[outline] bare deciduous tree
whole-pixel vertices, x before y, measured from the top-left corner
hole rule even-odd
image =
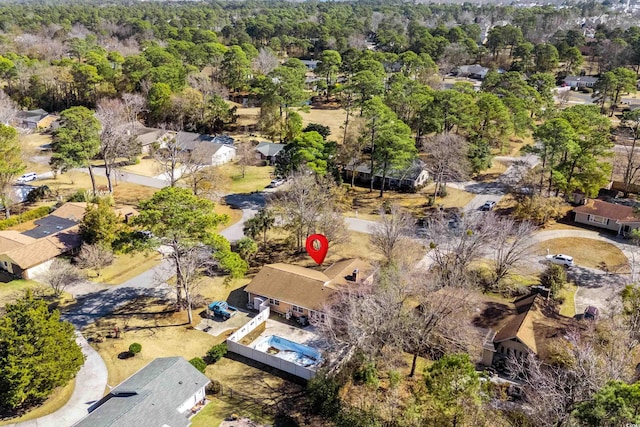
[[[245,177],[246,171],[249,166],[254,166],[257,162],[256,152],[254,145],[250,142],[242,142],[236,146],[236,150],[237,164],[239,166],[243,180]]]
[[[303,251],[306,237],[314,232],[319,226],[319,221],[322,215],[327,212],[333,212],[337,210],[334,202],[335,184],[331,177],[322,177],[311,173],[305,168],[294,173],[289,179],[286,189],[275,193],[269,202],[269,207],[282,219],[285,228],[291,231],[295,239],[298,250]]]
[[[429,259],[438,273],[434,278],[440,281],[439,286],[467,287],[472,284],[469,281],[469,268],[472,262],[482,257],[495,235],[494,221],[487,220],[487,215],[465,215],[456,222],[451,224],[445,217],[440,217],[429,220],[426,229],[428,242],[430,247],[427,254]]]
[[[527,404],[524,409],[537,426],[568,426],[575,405],[588,399],[610,380],[630,381],[633,374],[633,357],[624,344],[626,338],[623,331],[602,323],[596,328],[592,326],[589,331],[569,331],[554,345],[550,345],[550,363],[546,363],[530,353],[524,359],[512,356],[507,361],[511,375],[523,384],[524,397]]]
[[[83,244],[79,254],[76,258],[76,260],[80,268],[95,270],[97,276],[99,277],[102,269],[112,264],[114,259],[114,253],[97,244],[91,245]]]
[[[188,162],[184,165],[185,169],[183,173],[185,182],[197,196],[204,197],[214,201],[219,199],[224,192],[229,183],[229,178],[220,172],[219,167],[203,165],[196,162]]]
[[[383,208],[380,211],[381,220],[371,228],[370,241],[373,247],[381,254],[385,257],[387,263],[398,261],[399,255],[403,248],[407,246],[412,238],[408,237],[413,234],[415,221],[409,213],[403,210],[397,205],[393,205],[389,213],[386,213]]]
[[[54,260],[43,278],[46,283],[53,289],[55,296],[60,296],[66,287],[81,280],[82,276],[78,269],[68,261],[60,258],[53,259]]]
[[[640,111],[634,110],[623,114],[622,126],[629,130],[631,136],[630,141],[622,145],[624,148],[624,153],[620,153],[617,157],[614,163],[614,170],[622,175],[623,179],[625,198],[629,195],[632,185],[636,184],[640,176],[640,150],[637,143],[640,139]]]
[[[0,90],[0,124],[10,125],[13,119],[18,112],[18,108],[15,102],[2,90]]]
[[[182,285],[176,288],[178,292],[184,292],[184,299],[178,298],[179,301],[183,301],[186,306],[188,314],[188,320],[191,325],[193,319],[192,306],[193,308],[192,294],[200,283],[204,271],[207,267],[211,267],[213,263],[210,252],[203,246],[197,245],[195,246],[184,247],[179,251],[175,251],[170,255],[179,267],[177,271],[179,275],[176,281]]]
[[[128,105],[124,101],[116,99],[102,98],[97,105],[96,116],[101,123],[100,140],[100,154],[102,158],[108,183],[109,192],[113,193],[113,178],[112,174],[117,165],[118,160],[124,158],[129,158],[135,154],[137,147],[133,133],[133,120],[131,120],[134,113],[130,109],[133,105]],[[129,102],[133,99],[129,97]]]
[[[154,153],[155,158],[160,165],[162,171],[168,180],[171,187],[175,187],[178,181],[182,178],[182,174],[180,170],[181,165],[184,163],[185,157],[183,150],[177,138],[177,135],[175,135]]]
[[[269,49],[261,48],[258,53],[257,57],[253,60],[252,64],[254,69],[255,70],[263,75],[267,75],[272,71],[278,66],[280,62],[277,56]]]
[[[521,222],[517,222],[509,218],[498,218],[492,215],[491,218],[495,232],[492,239],[493,255],[494,285],[499,285],[501,281],[511,274],[512,269],[524,259],[528,255],[531,245],[530,238],[536,228],[533,224],[527,221]]]
[[[433,176],[436,186],[433,194],[438,195],[445,191],[447,182],[457,181],[461,181],[467,178],[469,173],[470,167],[467,155],[468,149],[468,143],[464,138],[459,135],[453,134],[441,134],[431,138],[427,138],[423,146],[423,150],[428,154],[427,165]]]

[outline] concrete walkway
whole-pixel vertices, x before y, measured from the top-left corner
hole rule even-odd
[[[106,366],[104,362],[97,352],[90,346],[80,332],[76,332],[76,341],[82,348],[82,352],[86,357],[85,362],[76,376],[76,381],[74,390],[69,400],[62,408],[51,414],[32,420],[8,425],[14,427],[46,427],[53,426],[60,427],[71,426],[88,414],[88,408],[99,399],[103,397],[106,388],[108,375]]]

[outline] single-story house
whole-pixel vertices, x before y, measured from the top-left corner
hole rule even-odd
[[[136,141],[139,145],[143,154],[149,154],[153,145],[156,144],[161,146],[171,139],[175,137],[176,133],[177,132],[164,129],[146,127],[139,123],[137,123],[127,132],[131,132],[134,136]]]
[[[44,110],[40,109],[24,111],[18,111],[14,119],[17,127],[28,129],[44,129],[49,128],[54,121],[58,118],[55,116],[50,114]]]
[[[452,73],[458,77],[468,77],[468,78],[481,80],[484,79],[489,71],[489,68],[482,66],[478,64],[474,64],[472,65],[465,65],[457,67]]]
[[[48,215],[34,221],[36,226],[28,230],[21,232],[13,230],[0,231],[0,268],[15,276],[25,279],[31,279],[35,276],[47,271],[52,262],[56,257],[77,251],[82,246],[82,240],[80,236],[79,224],[83,219],[87,204],[83,202],[70,202],[63,205]],[[137,211],[132,207],[115,208],[115,212],[126,222],[132,216],[136,215]]]
[[[415,160],[406,169],[391,170],[387,171],[385,179],[385,188],[392,190],[407,190],[414,191],[426,184],[429,178],[429,174],[425,167],[425,163],[420,160]],[[360,164],[354,168],[354,164],[345,165],[344,172],[345,180],[350,182],[354,173],[355,175],[355,182],[365,185],[369,185],[371,178],[371,173],[370,162]],[[374,175],[374,186],[380,187],[382,180],[382,173],[377,171]]]
[[[323,271],[282,263],[264,265],[258,273],[245,289],[248,295],[248,302],[256,309],[267,306],[274,312],[288,316],[298,317],[304,315],[310,318],[323,317],[322,311],[324,306],[329,303],[340,287],[371,280],[372,276],[372,268],[368,263],[359,259],[348,259],[335,263]]]
[[[317,66],[320,61],[316,60],[301,60],[302,63],[306,66],[309,71],[314,71],[317,67]]]
[[[18,277],[29,279],[40,273],[45,272],[56,257],[77,250],[83,244],[79,232],[79,224],[83,217],[86,207],[86,203],[66,203],[47,216],[35,221],[36,227],[21,233],[13,230],[0,231],[0,268]]]
[[[575,216],[574,220],[575,222],[589,225],[613,231],[619,234],[626,235],[634,229],[640,228],[640,214],[635,212],[633,207],[620,204],[610,203],[602,200],[594,199],[586,199],[585,204],[572,209]]]
[[[545,298],[537,294],[533,294],[517,299],[502,318],[492,312],[492,321],[498,325],[497,330],[492,330],[487,334],[483,347],[482,362],[485,366],[489,366],[510,356],[523,357],[531,352],[543,360],[547,355],[547,347],[551,340],[562,337],[569,326],[574,324],[573,319],[555,314],[550,314],[552,310],[545,310]]]
[[[233,145],[217,143],[213,142],[214,138],[208,135],[204,135],[190,132],[178,132],[175,137],[178,147],[185,152],[189,153],[192,159],[203,165],[211,165],[215,166],[227,163],[233,160],[236,156],[236,150]]]
[[[270,164],[274,164],[277,158],[281,153],[284,148],[285,148],[286,144],[273,143],[265,141],[258,143],[255,149],[256,151],[256,158],[267,162]]]
[[[231,145],[216,143],[210,142],[212,143],[207,143],[199,144],[191,153],[191,159],[195,160],[200,164],[216,166],[231,162],[236,156],[236,148]]]
[[[209,378],[200,372],[182,357],[167,357],[155,359],[132,376],[114,388],[104,397],[89,408],[89,414],[73,426],[76,427],[119,427],[123,426],[138,427],[158,427],[162,426],[187,427],[192,424],[189,418],[206,404],[205,389],[210,382]]]
[[[566,76],[563,81],[566,86],[577,89],[586,87],[591,88],[597,83],[598,79],[597,77],[583,76]]]

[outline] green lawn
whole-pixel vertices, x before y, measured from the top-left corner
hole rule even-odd
[[[251,192],[264,190],[266,186],[271,182],[274,169],[272,166],[253,166],[247,167],[244,178],[242,177],[240,168],[236,165],[227,164],[220,167],[220,171],[229,177],[231,181],[229,192],[232,193],[251,193]]]
[[[30,280],[21,280],[3,281],[7,280],[4,276],[0,276],[0,307],[12,302],[22,296],[27,289],[37,289],[37,292],[42,292],[46,294],[50,294],[50,288],[43,284]]]
[[[231,399],[225,396],[221,396],[217,398],[208,397],[212,399],[192,420],[192,427],[208,427],[217,426],[228,417],[233,414],[243,417],[247,417],[254,421],[264,424],[272,425],[274,422],[274,417],[264,414],[259,405],[250,400],[243,400]]]
[[[575,303],[575,295],[577,291],[577,286],[571,283],[567,283],[564,287],[560,293],[560,295],[564,300],[560,307],[559,313],[564,316],[571,317],[575,316],[576,312]]]

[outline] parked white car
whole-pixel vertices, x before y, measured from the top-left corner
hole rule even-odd
[[[550,263],[557,264],[567,266],[567,267],[574,266],[574,260],[572,256],[561,254],[556,254],[554,255],[547,255],[546,257],[547,261],[552,262]]]
[[[29,172],[31,173],[26,173],[17,179],[17,183],[22,184],[32,181],[36,180],[37,178],[37,174],[34,172]]]

